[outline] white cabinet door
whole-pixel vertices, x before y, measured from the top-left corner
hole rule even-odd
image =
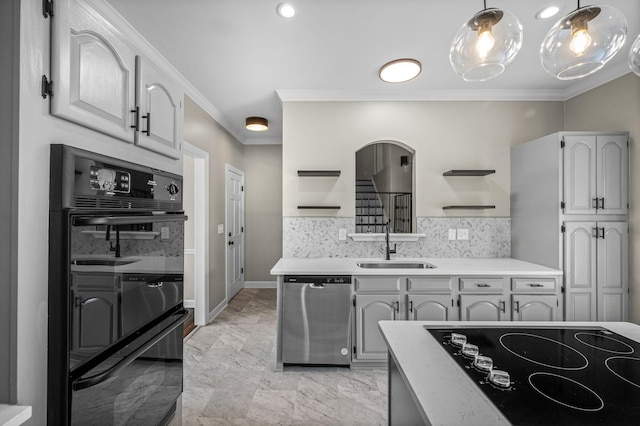
[[[501,321],[511,319],[507,309],[505,296],[501,294],[479,295],[470,295],[464,294],[460,296],[460,313],[462,321]]]
[[[564,265],[566,292],[565,301],[566,305],[564,318],[568,321],[592,321],[596,319],[596,310],[597,256],[596,237],[597,233],[596,222],[565,222],[565,260]]]
[[[53,84],[53,94],[51,98],[51,114],[125,141],[133,143],[135,133],[132,127],[135,101],[134,91],[135,83],[135,53],[121,40],[121,35],[94,10],[81,1],[75,0],[60,0],[55,2],[55,15],[52,20],[51,77]]]
[[[628,321],[628,298],[629,294],[628,271],[628,226],[626,222],[598,222],[597,225],[600,230],[600,236],[597,240],[597,321]]]
[[[136,56],[136,103],[139,107],[136,137],[136,144],[140,146],[178,160],[181,156],[182,125],[183,119],[183,93],[177,85],[169,79],[154,65],[142,57]]]
[[[615,135],[617,136],[598,136],[596,146],[597,156],[597,190],[596,190],[599,206],[597,214],[626,214],[628,209],[628,153],[627,136]]]
[[[444,295],[431,294],[429,295],[408,295],[408,311],[410,320],[427,321],[451,321],[458,320],[458,308],[454,306],[454,300],[450,294]]]
[[[565,146],[563,151],[564,173],[564,188],[565,214],[596,214],[596,136],[564,136]]]
[[[512,299],[513,321],[555,321],[560,320],[558,313],[559,311],[559,303],[557,295],[520,295],[514,294]]]
[[[387,347],[379,330],[378,326],[378,322],[382,320],[394,320],[398,318],[400,306],[399,295],[355,295],[356,302],[355,311],[356,311],[355,332],[356,358],[359,360],[387,360]]]

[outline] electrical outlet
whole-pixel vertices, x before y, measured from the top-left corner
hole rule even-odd
[[[161,239],[169,239],[170,235],[169,231],[169,227],[161,227]]]
[[[217,227],[217,234],[223,234],[224,232],[224,225],[222,224],[218,224]]]
[[[469,229],[457,229],[457,239],[460,240],[469,240]]]
[[[347,238],[347,234],[346,229],[339,229],[339,240],[341,241],[345,241]]]
[[[457,238],[456,233],[456,229],[449,229],[448,232],[448,239],[451,240],[456,240]]]

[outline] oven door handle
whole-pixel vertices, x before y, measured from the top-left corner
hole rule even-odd
[[[102,216],[98,217],[88,216],[73,217],[73,225],[78,226],[105,225],[115,225],[138,224],[146,223],[169,222],[184,222],[189,218],[183,214],[178,215],[170,214],[165,214],[161,215],[128,216]]]
[[[139,356],[161,340],[187,320],[188,314],[187,310],[180,311],[180,317],[150,339],[129,355],[118,362],[110,368],[98,374],[84,378],[80,378],[74,381],[72,385],[73,390],[76,391],[88,388],[99,384],[107,380],[112,377],[135,360]]]

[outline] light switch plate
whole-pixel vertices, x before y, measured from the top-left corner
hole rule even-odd
[[[451,240],[456,240],[457,238],[456,233],[456,229],[449,229],[448,232],[448,239]]]
[[[339,229],[339,240],[341,241],[345,241],[347,237],[347,234],[346,229]]]
[[[161,227],[161,239],[169,239],[170,235],[169,231],[169,227]]]
[[[219,234],[223,234],[224,232],[224,225],[222,224],[218,224],[217,227],[217,233]]]
[[[468,240],[469,238],[469,229],[457,229],[457,239],[460,240]]]

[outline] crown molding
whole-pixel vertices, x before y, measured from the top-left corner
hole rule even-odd
[[[627,63],[627,61],[623,61],[608,67],[606,66],[601,70],[597,72],[588,78],[579,80],[573,85],[563,90],[564,101],[569,100],[577,96],[587,92],[632,72]]]
[[[282,138],[246,138],[244,142],[245,145],[281,145],[282,143]]]

